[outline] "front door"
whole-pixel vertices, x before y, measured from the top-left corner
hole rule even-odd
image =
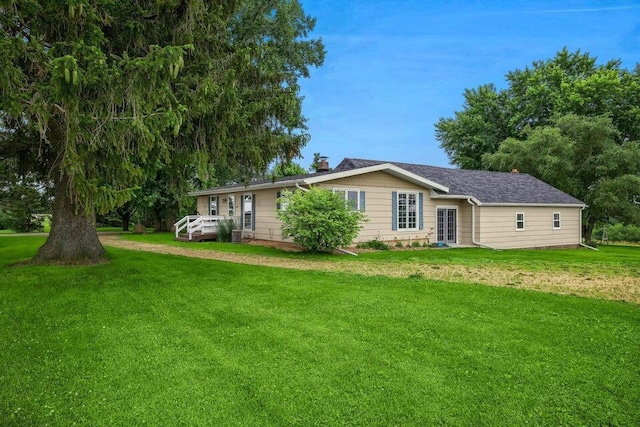
[[[449,244],[453,243],[453,244],[457,243],[457,208],[437,208],[437,241]]]

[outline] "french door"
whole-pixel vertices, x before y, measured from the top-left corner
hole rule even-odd
[[[437,241],[447,243],[457,243],[457,208],[437,208]]]

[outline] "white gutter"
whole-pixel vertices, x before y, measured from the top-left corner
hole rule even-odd
[[[305,188],[299,185],[301,184],[297,183],[296,184],[295,183],[296,187],[297,188],[303,191],[303,192],[307,192],[310,190],[306,188]]]
[[[488,248],[494,250],[498,250],[498,249],[492,246],[476,241],[475,232],[475,203],[472,201],[473,197],[469,197],[468,196],[467,201],[471,206],[472,210],[472,243],[478,246]]]

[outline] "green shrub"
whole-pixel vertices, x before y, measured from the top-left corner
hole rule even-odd
[[[362,249],[384,250],[390,250],[390,246],[384,242],[377,239],[375,239],[362,243],[359,244],[355,247]]]
[[[218,227],[217,242],[231,242],[232,238],[232,231],[236,228],[234,219],[227,219],[225,220],[220,220],[218,223]]]
[[[362,212],[354,210],[346,204],[343,196],[326,189],[317,188],[313,187],[307,191],[284,191],[278,201],[283,208],[279,210],[277,214],[282,223],[282,234],[284,238],[292,237],[294,242],[302,246],[304,250],[329,252],[337,248],[349,246],[361,228],[360,223],[367,220]]]
[[[416,247],[420,247],[421,245],[422,244],[418,241],[413,241],[412,245],[410,246]]]
[[[402,242],[396,242],[395,247],[398,248],[402,248],[403,246]]]

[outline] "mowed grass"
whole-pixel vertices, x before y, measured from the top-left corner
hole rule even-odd
[[[108,248],[111,263],[92,267],[10,267],[6,265],[32,256],[44,237],[0,238],[0,425],[438,425],[640,425],[640,309],[637,305],[484,286],[418,280],[331,274],[250,266]]]
[[[565,271],[585,274],[594,273],[640,277],[640,246],[600,246],[598,251],[585,248],[567,249],[494,250],[482,248],[458,248],[442,249],[426,248],[383,251],[370,251],[361,253],[357,256],[316,253],[291,252],[276,248],[254,245],[211,242],[188,242],[174,241],[174,233],[152,233],[148,234],[124,234],[122,238],[138,242],[162,244],[200,250],[208,250],[308,260],[331,260],[337,262],[368,262],[373,263],[386,262],[460,265],[477,266],[505,266],[530,271]]]

